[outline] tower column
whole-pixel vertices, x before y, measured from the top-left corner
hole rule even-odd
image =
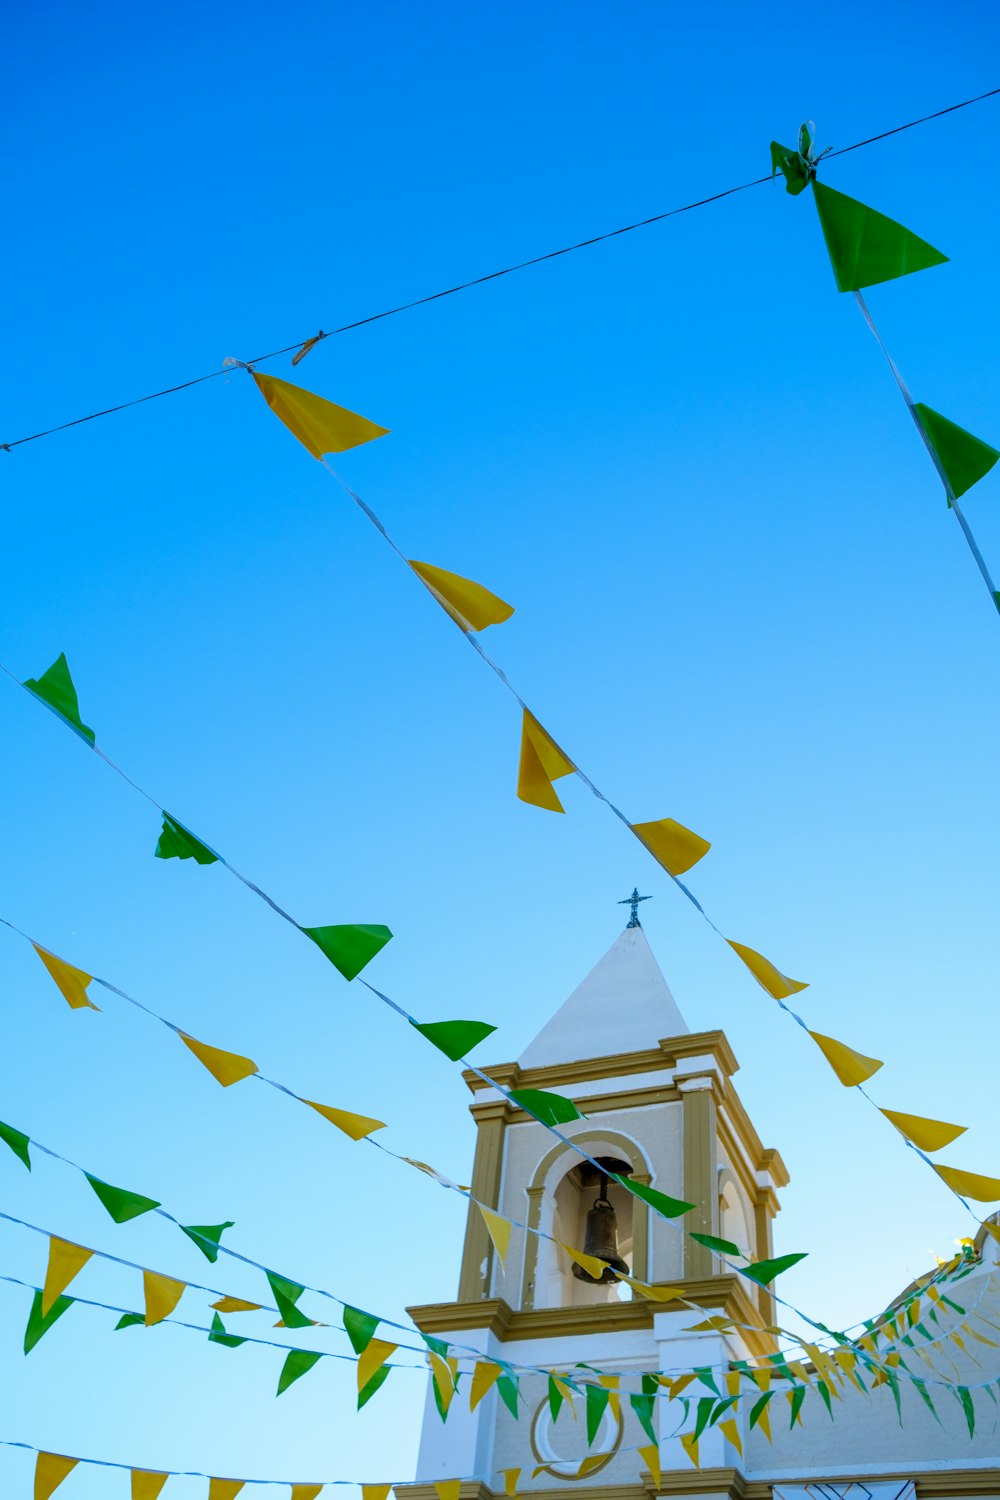
[[[684,1219],[686,1230],[718,1236],[718,1163],[716,1106],[713,1077],[707,1075],[675,1080],[682,1096],[683,1160],[684,1198],[695,1205],[695,1210]],[[686,1236],[684,1242],[684,1276],[693,1279],[709,1278],[715,1273],[713,1252]]]
[[[503,1159],[503,1141],[507,1108],[505,1103],[477,1107],[475,1112],[478,1130],[471,1186],[473,1196],[482,1203],[494,1207],[498,1205]],[[475,1203],[470,1203],[459,1283],[459,1302],[476,1301],[489,1296],[493,1248],[485,1223]]]

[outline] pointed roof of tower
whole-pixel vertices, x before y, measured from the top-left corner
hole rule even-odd
[[[662,974],[640,925],[626,928],[592,970],[535,1037],[518,1060],[520,1068],[533,1068],[654,1048],[661,1037],[685,1035],[690,1031]]]

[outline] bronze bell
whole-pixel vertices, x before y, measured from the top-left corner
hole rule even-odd
[[[616,1282],[619,1278],[617,1273],[628,1274],[629,1267],[618,1253],[617,1224],[615,1210],[606,1196],[608,1180],[606,1173],[602,1173],[598,1196],[587,1215],[584,1253],[608,1262],[601,1277],[594,1277],[579,1264],[574,1262],[572,1267],[573,1275],[582,1281],[592,1284],[606,1284]]]

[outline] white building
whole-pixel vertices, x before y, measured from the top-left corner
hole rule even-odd
[[[692,1309],[621,1295],[623,1287],[586,1284],[552,1242],[516,1227],[502,1267],[477,1208],[470,1208],[457,1301],[409,1309],[420,1331],[513,1364],[567,1369],[578,1361],[633,1378],[644,1372],[720,1366],[774,1352],[769,1292],[726,1270],[716,1255],[687,1236],[691,1229],[727,1238],[758,1260],[772,1254],[772,1225],[788,1175],[778,1152],[762,1144],[731,1083],[738,1066],[722,1031],[690,1033],[640,926],[629,926],[515,1062],[484,1070],[506,1089],[540,1088],[569,1096],[586,1116],[560,1128],[590,1155],[698,1208],[671,1225],[615,1182],[607,1192],[617,1216],[620,1253],[637,1279],[679,1287],[700,1308],[747,1325],[738,1332],[691,1332]],[[979,1395],[977,1432],[971,1440],[958,1402],[946,1392],[936,1400],[939,1422],[904,1384],[902,1428],[888,1387],[862,1393],[847,1385],[831,1422],[814,1390],[808,1392],[800,1426],[774,1421],[771,1443],[747,1422],[750,1400],[738,1404],[736,1445],[716,1427],[701,1434],[697,1470],[679,1445],[680,1402],[659,1398],[655,1404],[662,1476],[658,1489],[637,1450],[649,1441],[625,1398],[618,1419],[609,1405],[591,1451],[610,1456],[583,1479],[575,1478],[587,1447],[585,1422],[565,1405],[552,1422],[545,1375],[521,1375],[520,1419],[514,1419],[493,1388],[472,1413],[460,1391],[442,1424],[429,1389],[413,1500],[436,1500],[432,1483],[465,1475],[460,1500],[488,1500],[504,1493],[503,1470],[520,1469],[517,1493],[543,1500],[649,1500],[658,1495],[736,1500],[901,1500],[1000,1496],[1000,1407]],[[584,1245],[587,1214],[597,1195],[596,1173],[541,1125],[469,1072],[478,1137],[471,1187],[479,1201],[579,1249]],[[962,1284],[964,1302],[989,1296],[997,1269],[998,1244],[987,1238],[975,1269]],[[1000,1351],[974,1346],[983,1358],[977,1366],[952,1345],[948,1356],[972,1385],[1000,1370]]]

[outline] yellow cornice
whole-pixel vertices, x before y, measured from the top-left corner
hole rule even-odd
[[[841,1486],[871,1478],[870,1470],[858,1476],[840,1475],[824,1480],[810,1476],[808,1481],[791,1474],[772,1480],[746,1480],[741,1471],[731,1468],[708,1468],[697,1471],[686,1469],[663,1472],[659,1490],[653,1490],[652,1476],[643,1471],[638,1484],[598,1485],[575,1484],[572,1493],[588,1500],[649,1500],[654,1495],[683,1497],[705,1495],[723,1496],[728,1500],[772,1500],[774,1484],[824,1484]],[[908,1480],[915,1480],[918,1500],[955,1500],[979,1496],[994,1500],[1000,1492],[1000,1468],[939,1471],[921,1476],[912,1466],[904,1472],[878,1475],[879,1481],[903,1483]],[[494,1490],[482,1480],[462,1480],[459,1500],[502,1500],[502,1490]],[[433,1484],[415,1482],[394,1487],[412,1500],[438,1500]],[[552,1488],[531,1490],[531,1500],[566,1500],[567,1488]]]
[[[679,1101],[682,1095],[669,1082],[662,1085],[610,1093],[578,1096],[574,1101],[584,1114],[603,1113]],[[518,1124],[532,1121],[535,1117],[501,1099],[487,1103],[470,1105],[470,1111],[478,1123],[486,1119],[497,1118],[497,1110],[506,1124]]]
[[[655,1048],[521,1070],[517,1063],[506,1063],[482,1069],[505,1089],[527,1087],[554,1089],[571,1084],[675,1068],[680,1059],[710,1052],[727,1078],[738,1070],[739,1065],[723,1032],[713,1031],[661,1039]],[[465,1069],[463,1076],[473,1095],[490,1087],[478,1073]]]
[[[435,1336],[485,1327],[502,1342],[539,1338],[555,1338],[653,1328],[653,1314],[677,1307],[644,1299],[583,1306],[513,1310],[504,1299],[495,1298],[469,1302],[453,1302],[416,1306],[406,1310],[421,1332]],[[759,1312],[739,1277],[727,1276],[672,1281],[668,1284],[681,1291],[686,1299],[700,1307],[717,1310],[744,1326],[738,1330],[754,1357],[775,1352],[775,1338],[764,1330]]]

